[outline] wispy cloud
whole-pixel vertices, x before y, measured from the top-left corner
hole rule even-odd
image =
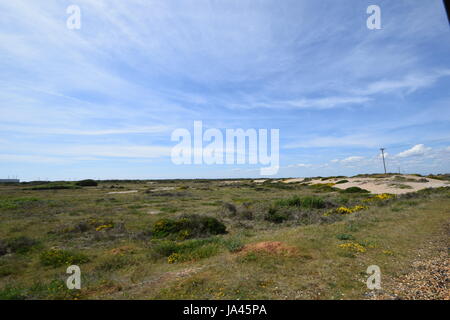
[[[1,175],[19,171],[25,177],[40,169],[32,163],[60,163],[58,176],[83,161],[95,160],[95,172],[106,175],[118,170],[106,171],[104,163],[112,167],[126,165],[116,159],[151,159],[161,161],[154,169],[162,175],[175,172],[167,155],[171,147],[170,132],[173,128],[191,128],[193,120],[203,120],[205,126],[221,128],[280,128],[281,160],[292,174],[300,170],[345,170],[343,159],[357,155],[365,158],[351,165],[373,160],[377,164],[376,152],[382,145],[395,155],[417,144],[433,148],[426,156],[431,156],[450,142],[449,127],[449,58],[448,24],[439,2],[415,3],[405,0],[380,2],[384,14],[382,30],[368,30],[365,25],[367,1],[321,3],[314,1],[212,1],[76,0],[82,11],[82,29],[69,31],[66,27],[66,2],[18,0],[0,2],[0,69],[0,131]],[[391,157],[390,161],[406,161],[413,157]],[[181,169],[175,173],[184,177],[194,173]],[[427,160],[431,167],[437,168],[433,163],[441,156]]]

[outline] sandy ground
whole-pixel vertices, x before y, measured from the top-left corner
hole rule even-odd
[[[335,183],[341,180],[348,180],[348,182],[340,184],[336,184],[333,186],[340,189],[344,189],[355,186],[368,190],[372,193],[377,194],[385,193],[398,194],[402,194],[416,191],[427,188],[434,188],[446,186],[450,186],[449,182],[434,179],[426,178],[427,182],[420,182],[419,180],[424,178],[411,175],[402,175],[400,176],[411,181],[396,181],[396,176],[392,176],[385,178],[365,178],[361,177],[345,178],[335,178],[324,180],[316,179],[309,181],[311,184],[326,183]],[[304,178],[294,178],[283,181],[286,183],[301,182]]]
[[[242,182],[239,180],[231,180],[227,181],[223,181],[221,184],[225,185],[238,184]]]
[[[163,191],[175,190],[175,187],[160,187],[158,188],[156,188],[148,191],[152,192],[156,192]]]
[[[265,179],[260,179],[256,180],[253,180],[254,183],[263,183],[267,180]],[[300,180],[302,180],[301,178]]]
[[[139,191],[137,190],[132,190],[128,191],[123,191],[109,192],[106,194],[120,194],[135,193]]]

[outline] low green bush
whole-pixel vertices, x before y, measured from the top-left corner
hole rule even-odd
[[[226,226],[221,222],[215,218],[206,216],[196,215],[184,215],[177,219],[164,218],[155,222],[151,229],[152,234],[155,238],[174,237],[180,239],[185,239],[199,237],[206,237],[212,235],[222,234],[226,233]]]
[[[268,212],[267,213],[264,218],[267,221],[275,223],[281,223],[285,221],[286,220],[288,220],[289,216],[288,214],[284,212],[280,212],[275,208],[269,208]]]
[[[206,258],[214,255],[219,252],[220,246],[220,240],[217,238],[210,238],[206,239],[193,239],[180,242],[169,240],[152,240],[151,245],[153,258],[157,258],[166,257],[168,262],[171,263],[181,262]]]
[[[76,182],[76,185],[79,186],[98,186],[98,183],[94,180],[90,179],[86,179],[84,180],[83,180]]]
[[[0,257],[3,254],[10,252],[11,253],[19,253],[23,254],[28,252],[39,243],[35,240],[24,236],[20,236],[18,237],[17,237],[6,239],[0,242]]]
[[[346,234],[345,233],[341,234],[338,234],[336,237],[337,239],[342,240],[353,240],[356,238],[352,235],[350,234]]]
[[[349,182],[350,181],[343,179],[345,180],[340,180],[335,183],[337,184],[341,184]]]
[[[230,203],[224,202],[222,205],[222,211],[227,214],[234,215],[237,213],[237,209],[235,205]]]
[[[227,239],[223,241],[224,246],[231,252],[236,252],[241,250],[244,246],[243,242],[240,240],[236,238],[230,238],[232,239]]]
[[[59,249],[51,249],[42,252],[40,256],[40,261],[42,265],[47,266],[57,267],[65,265],[81,264],[89,261],[89,258],[85,255],[81,253],[77,253],[70,251]]]
[[[337,189],[330,184],[323,184],[320,183],[316,184],[309,185],[307,186],[315,192],[324,193],[330,192],[337,191],[339,190]]]
[[[350,187],[340,191],[343,193],[369,193],[371,192],[365,189],[363,189],[359,187],[353,186],[354,187]]]
[[[73,189],[78,189],[81,187],[71,184],[44,184],[46,185],[37,186],[27,189],[24,190],[54,190]]]

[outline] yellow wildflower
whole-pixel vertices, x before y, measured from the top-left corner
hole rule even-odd
[[[339,245],[340,248],[355,252],[363,253],[367,251],[366,250],[363,246],[358,243],[352,242],[347,242],[349,243],[344,243]]]

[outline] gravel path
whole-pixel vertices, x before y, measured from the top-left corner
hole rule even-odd
[[[417,260],[412,263],[412,271],[395,279],[389,280],[386,286],[382,284],[383,290],[379,292],[372,292],[367,294],[370,299],[379,300],[391,299],[412,300],[450,300],[450,281],[449,277],[450,273],[449,246],[450,226],[447,224],[444,237],[437,241],[430,242],[426,248],[419,251]],[[430,250],[431,248],[435,253],[425,258],[426,254],[421,253]]]

